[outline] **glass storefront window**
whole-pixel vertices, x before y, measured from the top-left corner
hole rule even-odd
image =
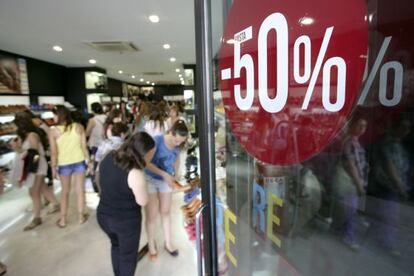
[[[413,36],[414,4],[408,0],[395,2],[382,0],[329,1],[325,0],[301,1],[266,1],[240,0],[236,1],[211,1],[211,9],[214,75],[215,131],[217,209],[218,271],[226,275],[410,275],[414,273],[413,257],[414,233],[413,137],[414,45]]]

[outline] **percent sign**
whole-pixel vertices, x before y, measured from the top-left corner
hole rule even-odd
[[[379,99],[381,104],[385,106],[390,107],[397,105],[401,101],[402,95],[403,73],[403,65],[399,62],[393,61],[389,61],[381,66],[380,74],[379,89]],[[370,89],[377,74],[382,61],[391,41],[392,37],[386,37],[384,40],[377,57],[375,61],[372,69],[368,76],[368,78],[362,91],[357,105],[363,105]],[[387,90],[388,74],[389,70],[394,70],[394,82],[393,97],[390,99],[387,98]]]
[[[259,101],[264,110],[270,113],[276,113],[280,111],[285,107],[288,97],[288,73],[289,67],[288,60],[288,49],[289,45],[288,24],[285,16],[281,13],[273,13],[266,18],[261,24],[258,35],[258,89]],[[322,102],[325,109],[330,112],[336,112],[342,109],[345,103],[346,83],[346,64],[343,58],[339,57],[332,57],[326,60],[323,64],[329,43],[334,27],[332,26],[326,29],[318,56],[312,73],[311,70],[311,41],[309,36],[303,35],[296,39],[294,46],[294,78],[297,83],[302,84],[310,80],[305,96],[302,109],[307,110],[314,90],[319,73],[323,63],[322,84]],[[246,69],[246,96],[242,97],[240,84],[234,85],[235,100],[237,107],[241,110],[248,110],[252,107],[254,99],[254,67],[253,58],[248,54],[241,55],[241,43],[252,39],[252,26],[251,26],[234,35],[234,78],[240,78],[242,68]],[[277,65],[277,80],[276,95],[272,100],[268,94],[268,73],[267,60],[268,52],[267,41],[268,35],[271,30],[276,31],[277,35],[276,43],[277,47],[276,63]],[[330,99],[331,81],[331,73],[332,67],[337,67],[338,74],[337,81],[337,93],[336,102],[332,103]],[[304,51],[304,71],[302,75],[300,73],[300,47],[303,43]],[[221,70],[221,79],[226,80],[231,78],[231,68]]]

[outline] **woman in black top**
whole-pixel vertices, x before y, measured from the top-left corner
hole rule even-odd
[[[139,132],[128,139],[119,149],[108,154],[101,162],[99,167],[101,174],[100,178],[101,192],[100,202],[97,211],[97,218],[100,226],[110,239],[111,243],[111,253],[113,269],[115,275],[126,276],[130,276],[134,275],[137,263],[140,234],[141,232],[141,206],[145,206],[148,201],[147,187],[143,170],[147,162],[150,162],[155,152],[155,144],[151,136],[143,132]]]

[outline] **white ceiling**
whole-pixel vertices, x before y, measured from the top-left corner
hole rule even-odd
[[[178,73],[175,72],[175,68],[182,68],[182,64],[195,64],[194,0],[41,0],[0,0],[0,49],[70,67],[80,67],[91,66],[87,61],[92,58],[98,61],[96,66],[106,69],[109,77],[138,84],[141,77],[154,83],[179,83]],[[92,41],[131,41],[142,51],[131,53],[105,53],[95,50],[83,43]],[[160,22],[156,24],[150,22],[147,17],[152,14],[157,14],[160,18]],[[143,72],[163,72],[164,75],[151,77],[143,75]],[[59,53],[52,50],[53,45],[58,45],[63,48],[63,52]],[[168,50],[162,49],[164,43],[169,43],[172,47]],[[169,62],[169,57],[174,57],[178,60],[174,63]],[[137,76],[135,80],[131,78],[132,73]],[[118,70],[123,70],[124,74],[118,74]]]

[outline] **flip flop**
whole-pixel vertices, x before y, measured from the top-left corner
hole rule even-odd
[[[89,218],[89,214],[88,213],[84,213],[81,218],[79,222],[80,224],[84,224],[88,219]]]
[[[62,229],[63,228],[64,228],[67,226],[66,222],[63,226],[60,222],[61,222],[61,219],[58,219],[56,222],[56,226]]]

